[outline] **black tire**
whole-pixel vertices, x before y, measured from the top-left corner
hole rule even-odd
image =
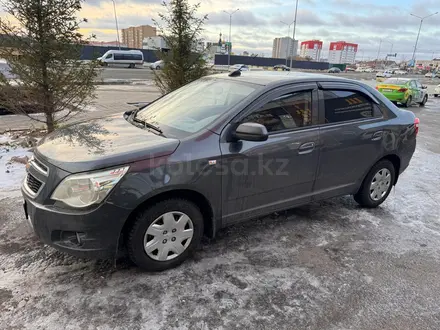
[[[159,65],[158,67],[157,65],[156,70],[160,70],[161,69]]]
[[[154,272],[166,270],[178,266],[192,254],[198,246],[202,237],[204,224],[202,214],[197,206],[192,202],[182,199],[169,199],[160,202],[138,213],[128,235],[127,248],[130,259],[139,267],[145,270]],[[166,213],[172,211],[185,213],[192,221],[194,233],[189,246],[179,255],[173,259],[165,261],[158,261],[148,256],[144,249],[144,237],[149,227],[157,218]]]
[[[418,104],[423,107],[427,103],[428,99],[428,95],[425,95],[422,102],[420,103]]]
[[[438,97],[438,94],[434,94],[434,97]]]
[[[135,68],[135,64],[131,63],[130,65],[129,63],[129,68]]]
[[[412,103],[412,96],[410,95],[405,103],[403,103],[401,104],[405,107],[410,107]]]
[[[369,208],[374,208],[378,206],[384,202],[388,196],[394,184],[395,180],[395,170],[394,166],[392,162],[388,160],[381,160],[374,165],[370,170],[364,180],[358,192],[353,196],[356,202],[360,204],[361,206]],[[388,169],[390,173],[390,184],[384,196],[377,200],[373,200],[370,195],[371,191],[370,189],[372,181],[374,177],[377,173],[384,169]]]

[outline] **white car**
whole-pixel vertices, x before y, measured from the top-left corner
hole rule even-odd
[[[163,69],[165,64],[163,60],[160,60],[155,62],[151,64],[150,65],[150,69],[155,70],[159,70]]]
[[[245,71],[250,71],[249,67],[247,65],[241,64],[236,64],[232,66],[229,69],[229,71],[238,71],[236,70]]]
[[[423,76],[427,78],[432,78],[433,77],[433,73],[432,72],[428,72]]]
[[[434,91],[434,97],[436,97],[440,96],[440,84],[438,85],[437,85]]]
[[[406,75],[409,73],[407,71],[403,70],[399,70],[395,71],[395,74],[400,75]]]
[[[366,68],[364,72],[370,72],[368,73],[374,72],[374,69],[370,68]]]
[[[392,74],[390,72],[386,71],[382,72],[378,72],[376,75],[376,78],[391,78],[392,76]]]

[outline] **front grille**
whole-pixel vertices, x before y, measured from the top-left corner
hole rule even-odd
[[[47,173],[48,171],[48,167],[40,162],[38,159],[34,158],[35,165],[40,168],[43,172]]]
[[[42,182],[35,178],[32,174],[28,173],[26,180],[26,184],[30,191],[31,191],[36,194],[37,194],[42,185]]]

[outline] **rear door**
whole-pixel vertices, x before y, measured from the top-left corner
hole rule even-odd
[[[319,144],[320,156],[316,180],[314,188],[314,193],[318,199],[339,195],[355,193],[367,172],[376,161],[382,151],[382,142],[384,131],[381,124],[384,120],[376,99],[367,91],[359,86],[347,83],[330,83],[326,82],[320,84],[321,88],[319,92],[320,98],[319,104],[320,140]]]
[[[417,90],[419,93],[419,100],[418,98],[417,102],[422,102],[426,92],[426,90],[424,90],[422,84],[418,81],[416,80],[415,82]]]

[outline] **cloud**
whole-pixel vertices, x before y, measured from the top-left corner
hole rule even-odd
[[[259,18],[253,13],[249,11],[245,10],[240,10],[234,13],[232,17],[232,21],[234,26],[247,26],[266,25],[266,20]],[[222,25],[229,25],[229,15],[224,12],[215,12],[211,13],[208,13],[208,20],[207,24]]]

